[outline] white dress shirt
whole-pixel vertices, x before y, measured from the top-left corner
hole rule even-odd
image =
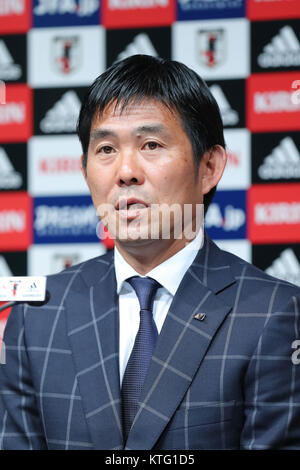
[[[122,384],[123,377],[127,363],[131,353],[139,326],[140,318],[140,305],[134,289],[126,280],[130,277],[135,276],[145,277],[136,272],[126,261],[115,246],[114,250],[115,268],[117,284],[117,292],[119,296],[119,353],[120,383]],[[158,333],[160,333],[173,298],[185,273],[193,262],[197,254],[203,243],[203,231],[201,228],[196,237],[177,253],[147,273],[146,275],[154,279],[163,286],[157,290],[153,306],[153,317],[157,327]]]

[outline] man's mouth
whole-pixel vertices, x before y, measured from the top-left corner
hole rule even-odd
[[[142,211],[148,208],[149,206],[145,201],[132,197],[132,198],[125,199],[127,198],[121,199],[119,200],[115,207],[121,216],[127,219],[133,219],[140,215]]]

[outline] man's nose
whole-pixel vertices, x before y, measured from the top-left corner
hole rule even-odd
[[[128,186],[134,184],[138,185],[143,183],[145,178],[144,173],[140,159],[136,152],[132,151],[127,151],[120,154],[118,173],[118,184],[121,186]]]

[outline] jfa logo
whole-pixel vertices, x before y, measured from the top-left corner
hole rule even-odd
[[[68,37],[67,36],[63,37],[53,37],[53,54],[52,58],[54,66],[59,73],[67,75],[78,69],[80,65],[81,59],[81,44],[79,36],[72,36]]]
[[[226,45],[226,40],[225,31],[222,29],[217,29],[213,30],[198,30],[197,41],[198,46],[197,49],[198,59],[201,63],[210,68],[213,68],[223,63],[225,59]]]
[[[13,282],[12,285],[12,293],[13,297],[15,297],[17,292],[17,288],[18,288],[20,282]]]

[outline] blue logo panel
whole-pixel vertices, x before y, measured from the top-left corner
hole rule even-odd
[[[57,1],[49,0],[34,0],[33,5],[33,23],[34,27],[69,26],[96,25],[100,24],[100,0],[61,0]]]
[[[210,205],[205,218],[205,227],[209,236],[213,239],[217,240],[232,239],[246,239],[246,191],[238,190],[231,190],[227,191],[217,191],[215,197]]]
[[[245,17],[245,0],[177,0],[177,20],[192,20],[207,19],[228,18]]]
[[[34,198],[34,244],[70,243],[91,243],[99,241],[96,231],[98,219],[90,196],[70,196],[66,197],[40,197]]]

